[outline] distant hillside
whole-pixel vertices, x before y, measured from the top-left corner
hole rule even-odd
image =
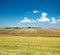
[[[10,28],[6,29],[8,28],[4,29],[2,29],[4,28],[0,29],[0,34],[60,34],[60,28],[18,28],[16,29],[17,28],[12,28],[8,29]]]

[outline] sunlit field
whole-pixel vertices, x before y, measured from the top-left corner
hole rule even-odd
[[[42,37],[39,35],[38,34],[34,35],[30,35],[24,34],[26,35],[0,35],[0,55],[60,55],[60,37]]]

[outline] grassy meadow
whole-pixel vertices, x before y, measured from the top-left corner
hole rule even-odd
[[[39,35],[38,34],[34,35],[33,34],[31,35],[26,34],[22,35],[24,34],[18,35],[7,35],[3,34],[5,35],[1,34],[0,35],[0,55],[60,55],[60,37],[52,37],[54,36],[50,37],[42,37]],[[44,36],[44,35],[43,34],[43,36]]]

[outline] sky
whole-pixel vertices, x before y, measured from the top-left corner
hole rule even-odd
[[[7,27],[31,27],[29,26],[33,27],[37,27],[48,28],[60,28],[60,0],[0,0],[0,27],[4,27],[2,28]]]

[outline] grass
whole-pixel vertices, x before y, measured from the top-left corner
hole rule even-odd
[[[60,38],[58,37],[52,37],[54,36],[50,37],[40,37],[42,36],[35,34],[37,35],[29,35],[23,34],[25,35],[20,34],[22,35],[0,35],[0,55],[60,55]],[[44,36],[44,35],[43,34],[43,36]]]

